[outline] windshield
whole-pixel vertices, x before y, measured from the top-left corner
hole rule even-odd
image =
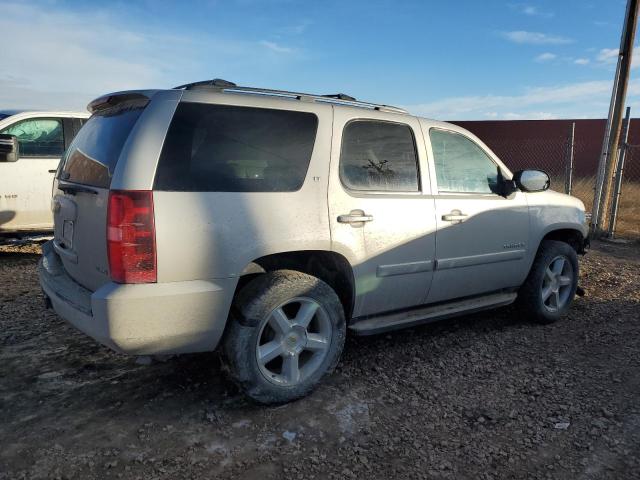
[[[72,142],[63,159],[59,179],[72,182],[103,188],[108,188],[123,146],[140,115],[144,107],[138,102],[125,102],[96,113],[86,122]]]

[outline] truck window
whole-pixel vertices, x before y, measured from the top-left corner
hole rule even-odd
[[[61,157],[65,147],[62,123],[61,119],[41,118],[34,118],[20,121],[3,129],[0,133],[17,136],[20,150],[20,158],[27,157]]]

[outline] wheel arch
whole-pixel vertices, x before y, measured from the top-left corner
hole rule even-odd
[[[538,251],[544,240],[552,240],[561,241],[568,244],[579,254],[584,254],[587,243],[585,237],[581,231],[575,228],[568,228],[564,227],[562,228],[554,229],[545,233],[545,234],[541,239],[538,245]]]
[[[560,225],[551,226],[546,229],[535,245],[535,249],[530,250],[526,271],[528,276],[530,273],[537,255],[542,245],[545,240],[552,240],[561,241],[569,245],[579,254],[585,254],[590,241],[581,230],[576,226],[572,224],[558,224]]]
[[[236,289],[236,293],[250,281],[257,276],[275,270],[285,269],[294,270],[314,276],[324,281],[336,292],[342,304],[346,319],[350,318],[353,311],[355,299],[355,281],[352,266],[344,256],[336,252],[323,250],[305,250],[301,251],[290,251],[271,254],[260,257],[248,263],[242,271]]]

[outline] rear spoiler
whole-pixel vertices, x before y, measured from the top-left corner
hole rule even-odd
[[[135,103],[142,107],[146,106],[146,105],[157,90],[142,90],[138,91],[128,91],[111,93],[97,98],[89,103],[87,107],[88,111],[93,114],[103,109],[115,106],[122,103]]]

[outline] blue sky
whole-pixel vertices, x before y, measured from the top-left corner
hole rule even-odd
[[[364,100],[404,106],[414,113],[438,119],[597,118],[606,117],[626,2],[622,0],[503,1],[364,1],[226,0],[97,2],[0,0],[0,28],[4,41],[0,53],[0,108],[34,108],[82,109],[94,97],[110,91],[134,88],[170,87],[186,82],[219,77],[244,85],[325,93],[344,92]],[[628,104],[640,107],[640,84],[634,67]]]

